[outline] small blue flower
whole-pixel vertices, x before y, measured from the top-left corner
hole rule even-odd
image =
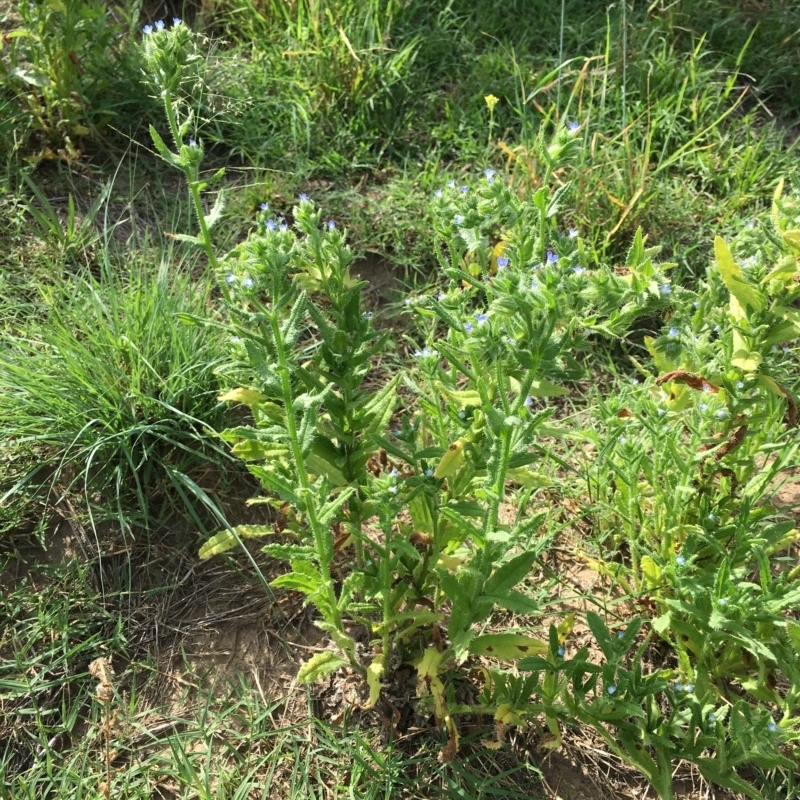
[[[665,283],[661,284],[660,289],[661,294],[666,295],[670,295],[672,291],[672,286],[668,283]]]
[[[687,693],[691,693],[694,692],[694,684],[690,683],[686,683],[688,684],[685,684],[684,689]]]
[[[546,259],[548,264],[553,264],[558,263],[559,259],[558,255],[555,251],[551,250],[547,250],[547,257]]]
[[[499,256],[497,259],[497,264],[498,270],[506,269],[509,264],[509,258],[504,256]]]
[[[683,691],[684,687],[682,683],[680,682],[674,682],[673,687],[674,691],[678,692]]]
[[[566,648],[562,645],[560,645],[557,650],[557,655],[560,657],[564,657],[564,656],[566,652]]]
[[[571,121],[567,123],[567,128],[570,133],[576,133],[580,128],[580,124],[575,121]]]
[[[311,201],[310,200],[310,198],[308,194],[304,193],[300,193],[298,196],[298,200],[302,203]]]
[[[393,494],[397,494],[398,490],[398,486],[394,485],[389,487],[389,492]]]
[[[177,17],[173,17],[172,23],[173,22],[174,27],[181,25],[182,21],[181,19]]]
[[[538,281],[534,278],[532,278],[530,287],[531,291],[537,291],[539,287],[539,285]]]
[[[329,219],[326,224],[328,229],[330,230],[334,230],[336,228],[336,224],[334,220],[333,219]]]
[[[679,330],[675,327],[671,327],[668,332],[668,337],[672,339],[678,338],[680,334]]]
[[[149,24],[147,24],[143,26],[143,33],[146,35],[152,34],[153,30],[153,26]]]
[[[533,399],[531,395],[527,395],[524,401],[524,405],[526,408],[530,408],[533,404]]]
[[[632,385],[636,386],[639,385],[639,379],[634,377],[631,381]]]
[[[622,629],[618,631],[617,631],[616,635],[618,639],[622,639],[626,634],[627,630],[626,629]]]
[[[189,146],[192,147],[196,147],[197,145],[197,143],[195,139],[191,137],[190,137],[188,141]]]
[[[225,278],[226,284],[231,284],[236,281],[236,277],[233,273],[229,273]]]
[[[777,731],[777,726],[775,722],[771,721],[767,726],[767,730],[771,733],[773,733]]]
[[[718,605],[724,607],[728,605],[728,601],[727,598],[721,598],[717,601]]]
[[[453,223],[456,225],[460,225],[462,224],[464,220],[462,215],[455,215],[453,219]]]
[[[715,524],[718,520],[718,516],[713,513],[709,513],[707,517],[707,519],[710,523]]]
[[[471,322],[465,322],[463,328],[464,326],[464,331],[468,333],[472,331],[474,327],[473,323]]]
[[[373,316],[373,312],[369,311],[365,311],[362,316],[366,319],[368,320],[372,318]]]
[[[701,412],[705,412],[706,411],[708,407],[706,403],[702,402],[699,404],[699,408]]]
[[[619,442],[620,444],[624,444],[627,442],[627,438],[623,435],[622,434],[619,438]]]
[[[702,392],[707,393],[711,392],[711,388],[709,384],[704,382],[702,385]]]
[[[697,300],[693,302],[693,306],[695,309],[699,309],[701,304],[699,300]]]
[[[260,207],[261,211],[265,212],[269,210],[269,203],[265,201],[260,204]]]
[[[466,417],[466,413],[464,410],[460,410],[458,413],[458,415],[459,419],[464,420]]]
[[[608,686],[606,690],[609,695],[614,695],[617,691],[618,687],[616,685],[612,684]]]
[[[460,188],[460,192],[463,194],[465,194],[469,192],[469,187],[467,186],[461,186]]]
[[[666,410],[662,408],[658,408],[657,410],[657,414],[659,417],[663,417],[666,413]]]
[[[477,313],[474,315],[476,322],[477,320],[478,325],[482,325],[486,323],[488,319],[488,315],[485,313]]]
[[[684,556],[679,554],[676,558],[676,563],[678,567],[682,567],[686,565],[686,560]]]
[[[265,227],[270,230],[276,230],[278,226],[274,219],[269,219],[264,222]]]
[[[455,188],[455,182],[454,180],[450,180],[447,185],[447,187],[452,189]]]
[[[426,468],[424,471],[425,478],[426,477],[430,478],[434,476],[434,470],[430,468]]]
[[[251,288],[254,286],[254,282],[252,278],[248,277],[245,277],[242,282],[244,287],[247,288]]]
[[[419,358],[426,358],[438,355],[437,354],[437,351],[425,346],[422,350],[418,350],[413,353],[414,357]]]
[[[745,385],[743,381],[739,380],[740,381],[737,381],[735,385],[736,389],[740,390],[744,389]]]
[[[155,28],[159,31],[163,30],[165,28],[165,24],[163,20],[157,20],[155,23]]]
[[[446,298],[446,294],[444,291],[440,291],[437,296],[438,301],[442,301]]]
[[[484,174],[488,183],[491,184],[496,174],[495,170],[490,168],[484,169]]]
[[[721,420],[726,418],[728,415],[728,411],[725,409],[719,409],[716,413],[717,418]]]
[[[577,266],[572,268],[572,272],[573,271],[575,275],[579,276],[585,273],[585,268],[581,266]]]
[[[709,712],[708,717],[707,715],[708,722],[712,723],[716,722],[717,718],[717,715],[713,712]]]
[[[399,473],[397,469],[396,468],[392,468],[389,473],[390,476],[395,478],[398,477]]]
[[[568,235],[570,239],[573,239],[578,237],[579,236],[579,232],[576,228],[570,227],[568,230]]]

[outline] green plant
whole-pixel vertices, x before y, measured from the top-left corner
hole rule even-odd
[[[120,38],[120,30],[107,6],[94,0],[39,0],[17,5],[22,24],[4,35],[0,61],[0,79],[12,89],[17,100],[29,114],[33,130],[42,135],[38,157],[73,159],[78,156],[80,140],[97,134],[115,115],[113,107],[102,99],[112,85],[114,50]]]
[[[736,771],[744,765],[789,769],[796,735],[798,632],[788,615],[797,600],[796,571],[769,563],[797,539],[794,529],[761,504],[765,487],[794,456],[794,442],[759,473],[756,454],[778,452],[783,414],[795,408],[791,394],[772,373],[771,347],[795,338],[793,257],[756,279],[742,271],[720,239],[716,266],[696,292],[672,282],[640,230],[618,268],[599,262],[578,231],[566,227],[569,169],[580,155],[584,129],[578,122],[553,124],[546,117],[526,155],[524,183],[510,184],[493,169],[436,190],[431,201],[442,283],[405,299],[410,317],[406,340],[377,364],[389,347],[350,272],[352,256],[339,227],[302,194],[286,220],[263,203],[253,231],[229,253],[217,256],[211,234],[225,207],[220,195],[206,214],[200,172],[204,149],[190,134],[196,113],[171,91],[180,76],[185,28],[161,28],[144,40],[150,82],[164,100],[172,145],[150,129],[158,154],[186,175],[200,230],[180,238],[202,248],[217,274],[231,337],[231,360],[219,371],[231,388],[221,398],[248,406],[252,419],[223,433],[264,489],[272,525],[227,527],[206,542],[199,556],[210,558],[256,537],[269,538],[265,550],[288,565],[272,585],[298,591],[314,606],[333,646],[303,663],[298,678],[307,683],[346,666],[365,678],[369,708],[377,703],[398,662],[415,665],[418,701],[447,733],[440,760],[452,762],[459,748],[458,714],[491,713],[499,729],[543,716],[555,747],[564,725],[591,725],[617,755],[642,772],[663,798],[670,798],[674,760],[689,759],[711,780],[754,796],[757,790]],[[594,443],[600,454],[589,485],[597,516],[595,568],[612,582],[617,602],[653,609],[647,635],[640,637],[646,614],[635,614],[617,637],[598,613],[585,616],[604,659],[598,663],[585,649],[565,660],[573,618],[551,628],[548,642],[536,637],[531,621],[543,613],[549,586],[537,593],[524,585],[556,532],[548,513],[535,510],[537,492],[558,487],[571,467],[558,450],[568,439]],[[642,340],[640,328],[665,321],[664,335],[643,338],[636,381],[599,406],[599,432],[554,425],[551,398],[568,395],[570,382],[593,376],[591,357],[603,341],[630,348]],[[455,685],[466,663],[481,663],[485,689],[478,705],[456,703]],[[675,663],[650,667],[646,660],[656,636],[668,644]],[[795,246],[795,222],[776,221],[783,246]],[[524,624],[497,622],[498,609],[527,620]],[[770,686],[782,664],[782,690]],[[733,680],[745,691],[730,699]]]
[[[151,519],[159,497],[168,498],[171,470],[192,472],[211,460],[226,459],[223,449],[215,442],[209,426],[220,423],[222,415],[214,369],[224,356],[220,341],[179,317],[203,315],[209,291],[164,264],[154,273],[145,267],[134,267],[128,277],[115,274],[109,262],[98,278],[68,278],[40,288],[42,306],[48,310],[45,316],[3,333],[0,361],[1,413],[5,427],[4,502],[31,492],[55,500],[64,492],[77,492],[115,514],[127,514],[132,502],[144,524]]]

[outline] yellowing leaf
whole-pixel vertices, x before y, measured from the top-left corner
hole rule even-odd
[[[733,345],[733,351],[731,361],[732,365],[737,367],[746,372],[753,372],[759,369],[761,361],[761,355],[757,352],[751,351],[740,333],[734,328],[732,337]]]
[[[229,391],[219,396],[218,400],[222,402],[235,402],[244,404],[252,407],[252,406],[264,401],[266,399],[264,395],[252,389],[241,387]]]
[[[442,457],[434,473],[434,477],[439,479],[453,476],[465,463],[464,447],[466,443],[465,439],[461,438],[456,441]]]
[[[206,541],[197,554],[202,561],[225,552],[237,546],[239,540],[249,538],[255,538],[273,533],[271,526],[261,525],[240,525],[235,528],[235,534],[229,530],[220,531]]]
[[[728,246],[722,238],[717,236],[714,243],[715,256],[718,268],[723,281],[730,292],[745,308],[749,307],[756,311],[763,309],[765,305],[765,300],[762,294],[754,287],[746,282],[741,269],[735,261]]]
[[[645,555],[641,557],[640,564],[641,570],[648,588],[653,589],[661,584],[662,570],[650,556]]]
[[[790,248],[796,251],[800,251],[800,230],[795,229],[784,231],[782,234],[784,241],[788,244]]]
[[[570,613],[565,618],[557,627],[557,632],[559,644],[564,644],[574,628],[576,617],[575,613]]]
[[[335,671],[347,664],[347,660],[341,656],[331,651],[324,651],[313,656],[301,666],[297,676],[298,683],[303,684],[310,684]]]
[[[372,708],[379,698],[381,687],[381,679],[385,670],[385,656],[379,653],[368,666],[366,678],[369,689],[369,696],[367,701],[364,705],[364,708]]]
[[[550,647],[545,641],[524,635],[508,633],[490,634],[474,637],[469,644],[469,651],[474,655],[483,655],[506,660],[511,660],[533,655],[546,655]]]
[[[505,725],[517,725],[521,723],[521,718],[512,705],[507,703],[500,703],[497,708],[494,717],[495,721],[502,723]]]
[[[506,241],[500,240],[493,248],[490,261],[490,268],[489,270],[491,275],[495,275],[498,270],[498,258],[503,256],[507,243]]]
[[[480,406],[482,402],[480,394],[474,390],[452,390],[447,388],[440,382],[436,382],[436,386],[444,399],[457,404],[463,407],[471,407]]]
[[[509,468],[507,476],[510,481],[521,486],[533,488],[550,487],[553,485],[553,481],[545,475],[535,471],[528,467],[521,467],[517,468]]]

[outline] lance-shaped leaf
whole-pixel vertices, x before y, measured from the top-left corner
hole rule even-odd
[[[728,246],[722,238],[718,236],[714,240],[715,259],[723,281],[733,297],[739,302],[744,309],[750,308],[754,311],[761,311],[765,306],[765,298],[755,287],[746,282],[740,267],[735,261]],[[732,306],[732,314],[734,310]]]
[[[209,230],[218,222],[221,217],[225,207],[226,200],[224,191],[220,190],[217,195],[213,206],[210,212],[204,216],[205,223]]]
[[[311,684],[346,665],[348,663],[346,659],[339,655],[331,651],[324,651],[313,656],[301,666],[297,676],[298,683],[303,684]]]
[[[237,546],[242,539],[262,537],[273,533],[272,527],[264,525],[241,525],[229,530],[224,530],[217,533],[205,542],[199,551],[199,559],[204,560],[225,552]]]
[[[469,644],[469,650],[471,654],[476,655],[488,656],[504,660],[512,660],[535,655],[544,655],[548,653],[549,647],[548,643],[540,639],[520,634],[508,633],[480,635],[472,638]]]
[[[378,654],[372,661],[368,667],[366,677],[369,690],[369,696],[367,701],[364,705],[364,708],[372,708],[379,699],[381,687],[381,682],[385,669],[385,658],[384,654]]]

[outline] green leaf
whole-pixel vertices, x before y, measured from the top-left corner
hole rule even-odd
[[[787,631],[789,639],[794,650],[799,659],[800,657],[800,623],[792,620],[787,621]]]
[[[489,594],[483,595],[481,599],[500,607],[518,614],[535,614],[540,613],[542,609],[542,604],[520,592],[510,590],[500,594]]]
[[[544,379],[535,379],[532,383],[527,393],[534,397],[550,397],[561,396],[569,394],[570,390],[550,382]]]
[[[324,651],[313,656],[301,666],[297,676],[298,683],[305,685],[313,683],[344,666],[348,663],[346,659],[336,653],[329,651]]]
[[[171,233],[170,237],[178,241],[180,241],[195,245],[201,245],[201,240],[197,236],[193,235],[186,234],[180,233]]]
[[[587,611],[587,622],[592,632],[606,659],[611,660],[616,658],[616,653],[615,648],[607,628],[602,619],[595,612]]]
[[[502,594],[513,588],[524,578],[529,574],[531,568],[537,557],[537,553],[528,551],[520,554],[498,568],[486,581],[484,588],[485,594]]]
[[[214,205],[209,213],[205,215],[204,219],[209,231],[218,222],[221,217],[225,207],[226,200],[224,191],[220,190],[215,199]]]
[[[150,135],[155,147],[161,158],[167,162],[171,166],[179,168],[182,166],[181,159],[169,149],[153,125],[149,125],[149,129]]]
[[[716,262],[723,281],[731,294],[745,309],[749,308],[755,311],[761,311],[765,306],[765,298],[756,288],[746,282],[740,267],[736,263],[726,243],[721,237],[717,236],[714,241],[714,247]]]

